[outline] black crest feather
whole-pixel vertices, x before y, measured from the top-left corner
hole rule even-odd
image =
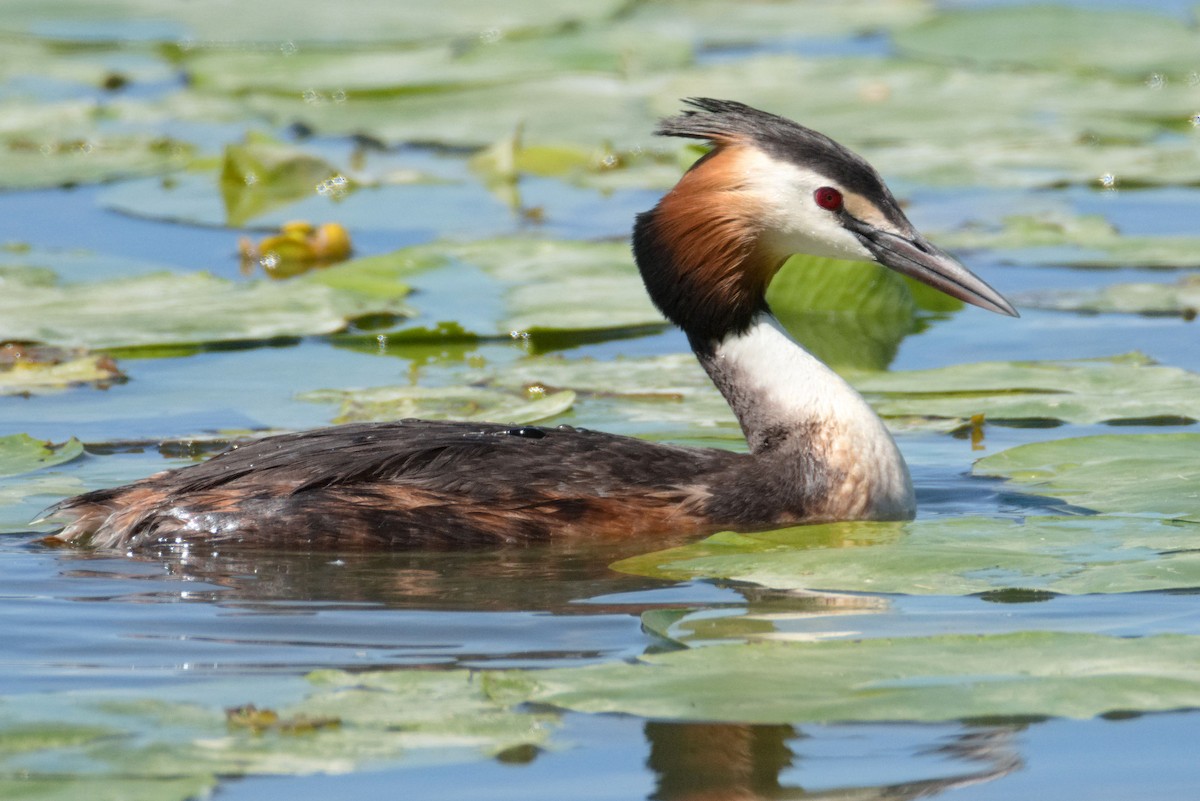
[[[741,140],[757,147],[777,159],[788,161],[826,176],[841,185],[843,189],[861,194],[869,198],[892,199],[880,176],[863,158],[825,135],[787,119],[735,101],[698,97],[683,100],[690,108],[675,116],[661,120],[656,130],[657,135],[699,139],[720,145]]]

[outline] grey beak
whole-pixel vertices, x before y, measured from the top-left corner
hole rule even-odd
[[[988,310],[1018,318],[1020,314],[1002,295],[951,256],[928,242],[917,233],[909,238],[880,229],[848,216],[842,221],[879,263],[897,272],[925,283],[952,297]]]

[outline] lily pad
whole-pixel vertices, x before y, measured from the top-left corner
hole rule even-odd
[[[789,43],[799,40],[860,36],[904,28],[930,16],[934,10],[933,4],[924,0],[892,0],[882,3],[871,0],[809,0],[801,10],[792,4],[763,0],[738,3],[737,13],[730,13],[730,6],[723,0],[659,0],[655,2],[639,3],[631,9],[631,18],[637,25],[648,28],[668,27],[687,32],[691,38],[708,47],[723,48],[739,48],[783,38]]]
[[[122,380],[124,376],[110,357],[97,354],[43,353],[38,350],[22,347],[20,351],[31,353],[28,357],[9,358],[5,352],[15,346],[0,347],[0,395],[36,395],[60,392],[73,387],[89,384],[99,387],[106,387],[115,381]]]
[[[5,273],[5,291],[0,299],[0,339],[34,341],[70,347],[106,348],[230,341],[247,341],[330,333],[344,329],[348,321],[367,314],[409,315],[410,311],[401,299],[409,290],[394,273],[381,276],[374,262],[347,262],[285,282],[267,281],[234,282],[204,273],[181,274],[159,273],[82,283],[47,283],[44,271],[10,268]]]
[[[16,35],[34,35],[54,41],[101,42],[156,41],[194,46],[199,42],[289,44],[279,50],[281,58],[305,42],[409,42],[467,37],[492,37],[607,18],[623,6],[615,0],[588,3],[583,0],[521,0],[496,6],[481,6],[471,0],[452,0],[428,6],[401,7],[387,0],[359,0],[351,13],[322,4],[306,4],[294,14],[280,14],[278,8],[267,6],[240,7],[234,20],[225,0],[211,0],[165,7],[156,0],[107,0],[102,5],[88,0],[14,0],[6,6],[0,29]]]
[[[568,74],[484,87],[468,87],[431,93],[414,92],[398,95],[350,97],[345,103],[328,96],[293,97],[254,92],[241,98],[249,110],[282,125],[299,123],[312,130],[331,135],[364,134],[388,143],[430,143],[466,147],[484,147],[520,130],[527,145],[578,146],[590,151],[606,145],[616,150],[631,150],[644,146],[654,148],[652,132],[656,119],[646,108],[640,81],[611,75]]]
[[[610,242],[597,243],[541,240],[530,237],[487,240],[466,244],[441,243],[404,249],[388,257],[429,265],[474,267],[502,285],[504,308],[502,319],[495,322],[496,329],[479,333],[521,334],[542,331],[576,331],[665,326],[666,321],[649,300],[626,243]]]
[[[0,756],[0,772],[66,795],[82,775],[103,786],[110,778],[145,786],[145,796],[173,798],[174,787],[213,784],[216,777],[252,775],[306,775],[318,772],[335,773],[399,762],[470,762],[489,758],[513,746],[537,747],[551,735],[556,715],[516,711],[489,698],[487,682],[466,671],[401,671],[384,682],[371,677],[315,674],[306,697],[292,706],[264,712],[277,717],[281,724],[264,729],[230,724],[226,712],[206,704],[115,696],[111,693],[50,694],[7,699],[0,720],[0,740],[9,745]],[[254,694],[252,685],[240,692]]]
[[[977,69],[904,60],[888,60],[886,72],[871,60],[847,58],[811,59],[778,55],[758,56],[676,72],[653,90],[652,107],[662,115],[677,111],[680,97],[697,95],[731,97],[794,118],[862,152],[893,183],[906,180],[928,185],[1057,186],[1068,184],[1096,186],[1100,176],[1112,172],[1123,185],[1189,184],[1200,180],[1200,156],[1187,138],[1163,139],[1164,127],[1184,128],[1195,98],[1184,80],[1171,83],[1158,90],[1106,78],[1063,73]],[[879,134],[879,119],[888,119],[886,137]],[[797,101],[796,85],[806,86],[802,104]]]
[[[618,358],[610,360],[570,359],[554,355],[530,357],[497,370],[473,370],[465,379],[474,383],[503,387],[511,392],[531,390],[556,394],[568,390],[576,397],[575,406],[578,418],[599,429],[623,433],[679,434],[684,432],[726,433],[737,442],[741,441],[740,429],[732,412],[692,354],[679,353],[639,358]]]
[[[894,40],[902,52],[957,63],[970,63],[993,67],[1009,66],[1108,72],[1143,80],[1155,72],[1184,77],[1194,70],[1196,53],[1200,51],[1200,32],[1172,18],[1153,13],[1046,4],[978,8],[944,12],[914,26],[897,32]]]
[[[284,56],[277,51],[245,50],[233,53],[219,50],[194,50],[182,54],[183,64],[200,89],[225,93],[265,92],[326,99],[335,104],[355,103],[366,95],[424,92],[473,86],[493,86],[573,72],[627,77],[688,64],[692,56],[690,41],[668,27],[647,29],[612,23],[601,26],[573,27],[539,35],[477,37],[473,40],[442,41],[421,47],[348,50],[344,47],[306,47]]]
[[[15,434],[0,438],[0,476],[14,476],[67,462],[80,456],[83,452],[82,444],[73,438],[59,445],[35,439],[26,434]]]
[[[1066,439],[1022,445],[981,459],[973,466],[976,475],[999,476],[1028,491],[1061,498],[1075,505],[1114,515],[1133,515],[1200,522],[1200,433],[1117,435],[1107,435]],[[1194,543],[1187,547],[1197,553]]]
[[[1173,422],[1200,420],[1200,375],[1178,368],[1158,365],[1144,355],[1135,353],[1110,358],[1035,362],[981,362],[927,370],[901,371],[852,377],[852,381],[883,417],[921,417],[965,420],[979,414],[995,420],[1054,420],[1082,424],[1136,420],[1165,420]]]
[[[76,136],[35,135],[19,134],[0,135],[0,189],[31,189],[105,182],[117,179],[159,174],[181,168],[189,162],[193,154],[192,145],[159,135],[89,133]],[[6,105],[5,114],[22,113]]]
[[[1200,555],[1194,547],[1200,528],[1151,520],[1098,517],[1074,518],[1032,517],[1019,521],[973,517],[919,520],[908,523],[844,523],[786,529],[760,534],[718,534],[703,541],[618,562],[613,567],[619,571],[674,580],[717,578],[748,582],[776,589],[893,593],[920,595],[963,595],[1015,587],[1069,594],[1128,592],[1200,587]]]
[[[340,410],[333,423],[397,420],[408,418],[525,423],[548,419],[571,409],[576,394],[568,391],[549,393],[516,393],[478,387],[467,386],[439,388],[413,387],[381,387],[353,390],[317,390],[301,394],[298,399],[315,402],[340,404]]]
[[[577,711],[630,714],[661,719],[778,723],[876,721],[943,721],[967,719],[1041,716],[1087,718],[1110,712],[1170,710],[1200,706],[1200,638],[1184,636],[1121,638],[1098,635],[1034,632],[1003,635],[922,637],[812,643],[764,643],[714,646],[645,656],[636,664],[618,663],[524,674],[529,686],[525,693],[530,700]]]
[[[1051,264],[1064,266],[1106,268],[1126,267],[1164,269],[1200,268],[1200,237],[1180,236],[1138,236],[1122,235],[1115,226],[1099,215],[1074,216],[1060,212],[1033,216],[1018,215],[1005,218],[999,228],[981,226],[938,235],[939,244],[956,249],[983,249],[999,251],[1006,261],[1027,264]]]
[[[219,183],[228,225],[236,227],[274,207],[288,204],[310,196],[320,184],[338,174],[334,167],[322,160],[296,147],[256,137],[241,145],[230,145],[225,148]]]
[[[1066,290],[1046,290],[1017,296],[1022,305],[1050,310],[1089,313],[1120,313],[1162,316],[1180,316],[1191,321],[1200,311],[1200,277],[1190,275],[1170,284],[1141,282],[1112,284],[1104,287]]]
[[[798,341],[824,362],[838,369],[883,370],[894,358],[900,342],[917,328],[917,302],[908,282],[897,274],[878,265],[812,257],[792,257],[769,286],[767,298],[773,312]]]

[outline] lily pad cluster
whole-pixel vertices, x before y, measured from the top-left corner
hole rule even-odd
[[[558,241],[542,230],[558,209],[526,206],[521,187],[550,181],[592,202],[670,185],[701,151],[651,134],[655,120],[692,95],[730,96],[798,119],[865,152],[897,186],[1038,188],[1198,185],[1196,29],[1147,13],[1046,6],[944,10],[925,0],[780,2],[707,0],[446,2],[426,6],[369,0],[348,14],[337,4],[306,3],[289,15],[251,4],[231,26],[222,0],[165,5],[153,0],[7,0],[0,21],[0,189],[120,182],[97,192],[104,209],[140,220],[263,230],[317,209],[339,229],[401,234],[413,245],[277,280],[120,263],[103,254],[4,254],[0,262],[0,341],[52,345],[62,357],[0,365],[0,396],[118,387],[125,376],[103,351],[139,358],[241,344],[302,340],[411,360],[410,382],[306,392],[298,400],[332,405],[331,422],[416,416],[573,424],[739,448],[738,424],[690,353],[591,358],[546,349],[666,333],[670,327],[646,297],[625,241]],[[973,467],[979,484],[1000,496],[995,514],[731,533],[617,562],[616,571],[667,580],[700,580],[777,594],[786,610],[712,619],[708,609],[653,610],[642,622],[674,650],[623,663],[544,670],[321,672],[288,686],[289,702],[228,715],[211,703],[77,694],[5,697],[0,708],[0,794],[69,799],[102,787],[114,796],[187,799],[211,791],[219,777],[349,771],[397,763],[528,756],[555,744],[561,711],[616,712],[662,719],[753,722],[944,721],[997,717],[1090,716],[1200,706],[1200,637],[1036,632],[896,638],[858,637],[851,613],[884,608],[895,594],[1051,601],[1057,596],[1193,590],[1200,585],[1200,436],[1192,431],[1083,437],[1066,436],[989,455]],[[969,425],[1189,425],[1200,419],[1200,376],[1137,354],[1094,360],[983,363],[885,373],[904,337],[957,310],[958,305],[879,268],[824,259],[794,259],[770,287],[770,306],[808,348],[846,374],[895,429],[947,431]],[[1200,265],[1196,237],[1126,236],[1102,218],[1065,213],[962,226],[938,241],[1019,264],[1192,270]],[[80,441],[48,442],[19,434],[0,438],[0,507],[75,492],[89,464]],[[1194,279],[1034,295],[1023,307],[1196,316]],[[501,198],[465,240],[443,222],[464,196]],[[786,616],[839,609],[846,624],[811,643],[787,629]],[[248,251],[257,262],[281,247],[326,256],[328,240],[285,232]],[[471,306],[448,321],[430,304],[439,280]],[[529,351],[493,364],[473,350],[504,341]],[[426,381],[418,351],[455,346]],[[817,39],[842,42],[837,55],[811,54]],[[421,168],[396,168],[418,152]]]

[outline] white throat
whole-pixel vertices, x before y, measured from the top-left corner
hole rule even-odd
[[[883,519],[908,518],[916,509],[909,472],[895,442],[879,417],[849,384],[795,341],[770,314],[760,313],[745,333],[731,335],[716,344],[711,354],[700,359],[738,418],[753,454],[793,452],[816,458],[829,482],[830,518],[845,519],[850,516]]]

